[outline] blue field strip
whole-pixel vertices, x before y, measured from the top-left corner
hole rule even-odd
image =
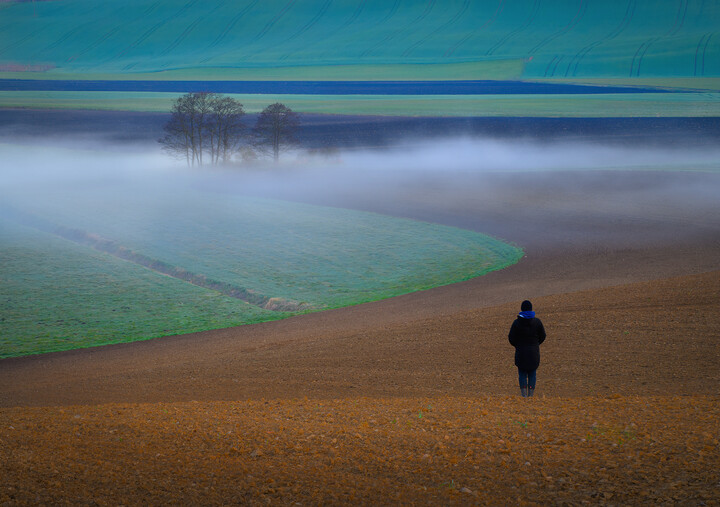
[[[602,86],[514,81],[493,81],[489,80],[467,81],[142,81],[120,80],[29,80],[8,79],[0,81],[0,91],[86,91],[123,92],[165,92],[172,93],[203,92],[249,94],[337,95],[469,95],[556,94],[606,94],[629,93],[674,93],[663,89],[643,87]]]

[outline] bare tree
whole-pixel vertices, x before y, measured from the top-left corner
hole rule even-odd
[[[265,108],[258,117],[254,131],[260,147],[272,152],[274,160],[277,162],[279,158],[279,154],[284,145],[294,142],[294,134],[297,129],[299,122],[298,114],[294,112],[288,107],[280,103],[275,103]]]
[[[176,100],[173,104],[171,118],[164,127],[165,134],[162,138],[158,139],[164,150],[171,155],[185,158],[188,166],[194,166],[197,159],[197,141],[198,133],[196,111],[195,103],[196,99],[194,94],[186,94]]]
[[[173,110],[171,117],[164,127],[165,135],[157,140],[161,144],[163,150],[172,156],[185,159],[188,166],[194,165],[195,157],[192,140],[192,132],[189,119],[185,115]],[[176,109],[174,104],[173,109]]]
[[[198,166],[203,166],[204,162],[204,153],[208,146],[206,142],[208,135],[207,123],[210,112],[210,106],[213,94],[204,92],[199,92],[186,95],[190,100],[190,105],[192,109],[187,112],[192,124],[193,140],[195,159]],[[212,142],[209,146],[212,147]]]
[[[211,144],[211,154],[214,154],[212,164],[229,163],[231,157],[240,147],[241,142],[245,134],[245,126],[241,121],[244,114],[243,106],[235,99],[218,95],[214,95],[211,100],[210,115],[207,125]]]
[[[209,156],[209,163],[215,165],[228,162],[241,143],[244,133],[244,126],[241,121],[244,112],[242,104],[234,99],[217,94],[204,92],[196,92],[181,96],[173,103],[171,118],[164,127],[165,135],[158,140],[165,151],[174,156],[184,158],[189,166],[203,166],[206,160],[205,155]]]

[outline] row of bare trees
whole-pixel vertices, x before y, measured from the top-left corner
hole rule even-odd
[[[279,160],[280,151],[292,142],[299,123],[298,115],[285,105],[276,103],[267,107],[259,114],[254,128],[250,129],[242,122],[245,112],[242,104],[235,99],[215,93],[203,92],[187,93],[180,97],[173,103],[171,117],[164,127],[165,135],[158,140],[165,151],[173,156],[186,160],[188,166],[195,166],[229,164],[240,150],[265,152],[270,153],[275,161]]]

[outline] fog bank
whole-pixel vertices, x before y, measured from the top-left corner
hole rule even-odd
[[[94,142],[0,144],[3,161],[0,195],[3,205],[31,209],[38,203],[54,199],[64,206],[84,206],[83,213],[93,213],[93,202],[114,200],[120,221],[133,212],[150,213],[179,205],[196,206],[201,215],[203,199],[217,203],[240,196],[258,196],[365,210],[468,228],[516,242],[522,246],[581,245],[592,248],[657,241],[673,242],[692,235],[720,242],[720,148],[634,147],[582,142],[550,142],[521,139],[512,140],[462,137],[406,140],[384,148],[366,149],[298,150],[286,153],[278,166],[269,162],[225,167],[190,168],[164,155],[158,147]],[[153,220],[154,216],[133,216],[133,220]]]

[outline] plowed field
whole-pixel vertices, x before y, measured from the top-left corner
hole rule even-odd
[[[389,200],[388,188],[365,199],[342,196],[345,205],[485,230],[519,243],[528,254],[519,264],[479,279],[369,304],[257,325],[143,342],[0,361],[0,503],[15,504],[283,504],[353,503],[376,504],[668,504],[709,505],[720,503],[719,399],[720,243],[718,202],[700,197],[719,185],[715,175],[616,174],[610,179],[564,175],[525,177],[522,186],[496,182],[474,187],[406,186]],[[521,300],[529,297],[548,331],[534,399],[519,398],[507,331]],[[677,193],[695,189],[695,197],[680,201]]]
[[[6,409],[2,414],[3,502],[25,504],[88,503],[104,505],[230,504],[261,503],[296,504],[343,503],[385,504],[408,503],[429,504],[588,503],[629,504],[714,504],[718,502],[718,397],[598,397],[529,399],[482,395],[470,397],[406,398],[163,403],[135,405],[121,404],[56,408]]]

